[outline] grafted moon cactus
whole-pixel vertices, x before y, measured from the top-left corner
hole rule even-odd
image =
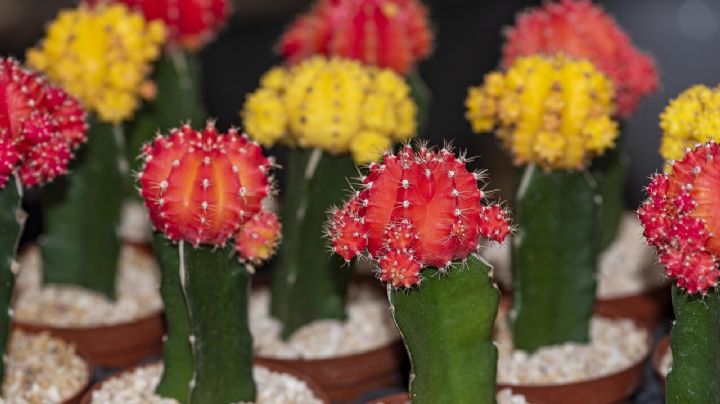
[[[704,85],[694,85],[672,100],[660,115],[660,126],[663,132],[661,142],[660,153],[664,160],[668,161],[679,160],[683,158],[688,148],[710,140],[720,141],[720,91],[718,87],[711,88]]]
[[[356,257],[369,257],[378,268],[378,278],[387,283],[391,312],[400,331],[411,359],[410,393],[413,403],[457,402],[494,403],[497,351],[491,339],[492,330],[499,303],[499,293],[492,280],[492,268],[478,256],[480,238],[502,242],[510,231],[508,212],[497,204],[483,204],[484,194],[477,185],[481,175],[467,170],[464,156],[457,157],[450,151],[406,146],[397,155],[386,153],[381,161],[370,165],[368,175],[363,178],[361,188],[342,208],[331,211],[327,229],[333,251],[348,261]]]
[[[562,0],[555,2],[548,2],[539,7],[531,9],[519,15],[514,26],[509,29],[503,52],[503,62],[506,67],[511,67],[517,58],[537,54],[554,54],[561,53],[571,57],[588,59],[601,71],[606,74],[613,80],[617,95],[618,114],[626,118],[632,114],[642,98],[656,90],[658,86],[658,74],[652,58],[634,47],[627,35],[605,11],[588,0]]]
[[[280,40],[279,50],[286,59],[294,63],[318,54],[359,60],[367,64],[392,69],[402,74],[407,74],[421,60],[428,56],[432,49],[433,36],[428,17],[428,12],[419,0],[319,0],[307,13],[302,15],[289,27]]]
[[[671,347],[673,354],[673,365],[667,379],[666,402],[673,404],[693,402],[720,403],[720,387],[715,381],[720,368],[720,346],[716,343],[720,338],[720,295],[717,288],[720,272],[718,267],[720,250],[720,214],[720,145],[711,141],[688,150],[684,157],[670,165],[665,173],[655,175],[646,189],[648,197],[637,212],[644,227],[644,235],[648,243],[657,249],[660,262],[665,266],[665,272],[673,281],[672,297],[676,320],[671,333]]]
[[[369,165],[369,173],[363,180],[362,190],[342,208],[335,211],[328,229],[334,252],[349,260],[365,252],[379,264],[380,277],[396,287],[409,287],[420,283],[419,274],[422,267],[445,269],[456,260],[463,260],[478,250],[480,236],[501,242],[510,231],[505,210],[496,205],[484,206],[480,203],[484,195],[477,185],[478,174],[467,171],[465,160],[444,149],[439,151],[421,148],[416,152],[408,146],[396,155],[386,153],[381,162]]]
[[[40,75],[24,68],[15,60],[0,57],[0,144],[0,357],[5,358],[11,322],[11,303],[18,266],[15,257],[27,214],[21,208],[23,188],[43,185],[66,173],[75,149],[85,142],[87,126],[85,122],[85,114],[80,106],[79,101],[60,89],[51,85]],[[4,380],[5,360],[0,360],[0,380]]]
[[[145,146],[143,153],[144,166],[139,176],[141,191],[156,231],[154,244],[162,271],[161,293],[164,299],[169,332],[164,351],[164,375],[158,387],[158,394],[184,402],[238,402],[255,401],[255,388],[252,376],[252,342],[247,323],[247,304],[251,268],[247,269],[240,263],[256,264],[270,257],[279,239],[280,226],[276,216],[263,208],[263,201],[270,193],[272,180],[268,177],[273,161],[264,157],[259,146],[234,130],[219,134],[212,122],[208,122],[203,130],[197,131],[186,125],[154,140]],[[228,243],[234,237],[236,242]]]

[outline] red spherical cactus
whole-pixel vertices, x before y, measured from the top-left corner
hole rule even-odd
[[[228,0],[85,0],[90,5],[105,2],[117,2],[122,3],[136,10],[141,11],[147,20],[162,20],[168,29],[170,41],[188,49],[196,50],[212,39],[225,21],[229,14],[230,4]]]
[[[0,188],[4,187],[9,177],[16,172],[25,187],[41,185],[67,172],[67,168],[75,149],[86,140],[85,134],[87,129],[84,111],[77,100],[58,88],[48,84],[43,77],[22,67],[18,62],[12,59],[0,58],[0,137]]]
[[[417,0],[319,0],[308,13],[301,16],[290,26],[281,39],[279,49],[283,56],[291,62],[296,62],[317,54],[337,56],[359,60],[365,63],[391,69],[403,74],[407,73],[421,60],[428,56],[432,47],[433,37],[426,8]]]
[[[223,245],[235,235],[241,259],[252,262],[269,257],[279,237],[279,224],[273,213],[263,210],[263,200],[270,194],[272,182],[268,174],[273,164],[271,160],[263,156],[260,146],[232,129],[226,134],[218,133],[212,121],[201,131],[194,130],[188,125],[172,130],[168,136],[159,136],[143,148],[144,165],[139,177],[141,191],[154,228],[162,232],[171,240],[188,242],[195,246],[202,244]]]
[[[397,287],[408,287],[420,283],[420,269],[429,266],[443,269],[456,260],[463,260],[479,249],[480,236],[501,243],[510,231],[508,212],[498,205],[482,205],[484,194],[477,186],[478,175],[467,170],[465,160],[444,149],[437,151],[422,147],[416,151],[407,145],[398,155],[386,154],[381,162],[369,166],[369,174],[362,180],[362,189],[341,208],[333,211],[327,230],[334,252],[349,260],[366,252],[379,265],[379,278]]]
[[[589,59],[599,69],[613,79],[616,88],[618,111],[621,116],[627,117],[633,113],[642,97],[654,91],[658,85],[658,74],[652,58],[634,47],[627,35],[603,9],[586,0],[563,0],[556,2],[548,2],[542,6],[519,15],[514,26],[509,30],[503,52],[503,63],[509,67],[517,57],[541,53],[551,54],[562,53],[574,57]]]
[[[674,163],[667,173],[656,174],[646,189],[648,197],[637,212],[644,227],[644,235],[650,245],[656,247],[660,261],[665,267],[666,274],[674,280],[678,286],[692,293],[706,294],[710,289],[717,286],[720,275],[718,268],[720,253],[720,146],[713,141],[688,151],[683,159]]]

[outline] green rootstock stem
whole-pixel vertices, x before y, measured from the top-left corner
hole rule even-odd
[[[513,241],[513,309],[514,313],[513,326],[514,345],[517,350],[533,351],[544,346],[569,342],[587,343],[589,339],[589,324],[594,304],[596,284],[594,276],[596,267],[597,249],[597,218],[599,205],[594,182],[587,172],[559,171],[544,172],[535,166],[528,166],[523,174],[516,199],[515,221],[519,226],[517,234]]]
[[[10,309],[18,263],[15,259],[19,241],[24,226],[26,215],[21,207],[22,193],[22,184],[12,176],[0,193],[0,351],[5,359],[11,324]],[[0,360],[0,381],[4,380],[5,370],[5,360]]]
[[[622,215],[625,210],[625,206],[623,197],[624,187],[628,165],[627,156],[620,150],[619,145],[614,149],[610,150],[602,156],[596,159],[591,166],[590,170],[598,185],[598,193],[602,198],[602,207],[600,213],[599,229],[600,239],[599,251],[604,251],[616,238]]]
[[[667,377],[666,400],[667,404],[720,404],[720,384],[717,379],[720,374],[720,294],[716,288],[704,297],[697,295],[689,295],[673,284],[672,293],[672,299],[676,320],[671,333],[671,348],[673,359],[672,369]]]
[[[72,180],[63,179],[48,185],[44,196],[45,210],[46,236],[42,244],[43,278],[46,283],[78,285],[99,292],[110,298],[115,299],[115,283],[120,244],[117,232],[122,202],[130,183],[127,162],[124,157],[122,127],[93,122],[88,133],[88,142],[81,151],[72,168]]]
[[[283,337],[287,338],[295,331],[304,325],[319,319],[346,319],[345,301],[347,289],[351,274],[340,257],[334,254],[330,257],[323,229],[331,206],[339,206],[345,198],[348,179],[357,176],[355,165],[350,156],[332,156],[318,150],[294,149],[289,154],[287,186],[283,196],[281,215],[283,226],[283,246],[280,251],[277,265],[274,270],[272,284],[271,314],[283,323]]]
[[[221,403],[251,402],[255,400],[256,390],[253,378],[253,362],[252,339],[248,325],[247,317],[250,286],[250,273],[236,258],[231,247],[224,248],[202,247],[194,248],[181,242],[178,247],[180,278],[186,302],[191,334],[190,339],[194,366],[191,387],[190,403]]]
[[[432,97],[432,93],[431,92],[417,70],[413,70],[408,75],[406,79],[411,91],[411,96],[417,107],[417,123],[418,133],[422,135],[426,128],[429,122]]]
[[[128,146],[128,159],[132,164],[135,171],[139,170],[142,163],[137,157],[143,144],[153,139],[157,132],[166,133],[172,128],[177,127],[183,123],[190,122],[196,126],[203,125],[206,118],[206,113],[203,107],[201,97],[201,68],[198,56],[178,49],[165,53],[157,63],[153,78],[157,88],[157,94],[156,98],[145,103],[134,119]],[[132,194],[138,196],[137,191]]]
[[[412,363],[410,382],[410,393],[413,404],[483,404],[495,402],[495,390],[496,368],[498,353],[492,339],[492,331],[499,304],[500,295],[491,278],[491,267],[476,257],[470,257],[466,267],[462,264],[454,264],[444,276],[431,267],[422,271],[423,280],[419,287],[408,291],[388,289],[388,294],[395,323],[400,331]]]
[[[180,280],[178,248],[159,233],[153,233],[153,248],[161,270],[160,292],[163,300],[166,325],[167,330],[163,346],[163,359],[164,365],[162,377],[155,392],[162,397],[173,398],[182,403],[187,403],[190,396],[190,384],[193,373],[193,360],[191,347],[189,342],[190,326],[187,309]]]

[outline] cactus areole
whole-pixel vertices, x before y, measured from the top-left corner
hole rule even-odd
[[[657,249],[659,259],[665,268],[665,274],[674,281],[672,299],[676,319],[671,334],[671,347],[673,354],[673,365],[667,379],[666,402],[673,404],[693,402],[720,403],[720,388],[716,380],[720,367],[720,346],[717,342],[720,337],[720,296],[717,289],[720,272],[718,268],[720,212],[720,145],[712,141],[688,150],[682,159],[671,164],[667,172],[655,175],[646,189],[648,198],[640,207],[638,215],[644,227],[644,235],[648,243]]]
[[[263,208],[263,201],[271,192],[272,182],[268,175],[273,164],[271,159],[264,157],[259,146],[234,130],[220,134],[210,121],[203,130],[197,131],[187,125],[171,130],[169,135],[158,137],[143,149],[144,166],[139,177],[142,192],[154,229],[167,239],[156,237],[155,245],[163,275],[161,292],[167,307],[170,333],[165,344],[165,373],[158,389],[158,394],[186,402],[225,402],[254,401],[255,387],[252,378],[252,344],[247,322],[247,305],[250,272],[240,263],[258,264],[271,256],[279,239],[280,227],[277,217]]]

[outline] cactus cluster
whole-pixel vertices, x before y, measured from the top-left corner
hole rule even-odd
[[[0,86],[3,90],[0,111],[0,188],[4,187],[11,175],[16,171],[23,185],[28,187],[43,184],[66,172],[74,150],[84,142],[86,129],[85,114],[79,102],[60,89],[49,84],[38,74],[25,69],[16,60],[0,58]]]
[[[297,62],[317,54],[355,59],[371,65],[392,69],[402,74],[409,73],[420,60],[428,56],[432,49],[433,35],[431,30],[427,11],[419,0],[320,0],[305,14],[300,16],[288,29],[280,40],[279,50],[285,58],[291,62]]]
[[[250,136],[265,146],[269,146],[279,141],[309,148],[320,148],[332,154],[339,154],[351,152],[356,162],[365,163],[375,160],[394,142],[403,142],[416,134],[416,107],[410,96],[410,90],[403,78],[390,70],[366,66],[348,59],[314,57],[290,68],[278,67],[271,70],[262,77],[260,88],[248,96],[242,112],[245,128]]]
[[[87,4],[106,3],[122,3],[134,10],[141,11],[147,21],[160,20],[166,24],[170,42],[189,50],[196,50],[212,39],[229,14],[230,5],[227,0],[85,0]]]
[[[588,59],[601,71],[606,74],[613,80],[617,94],[618,113],[624,117],[631,116],[642,98],[653,92],[658,87],[658,73],[651,57],[635,48],[627,35],[605,11],[588,0],[562,0],[557,2],[550,2],[519,15],[514,26],[508,31],[506,44],[503,50],[503,62],[506,67],[511,67],[517,58],[534,54],[550,54],[563,53],[571,57]]]
[[[273,164],[271,159],[264,157],[260,146],[232,128],[227,134],[219,133],[212,122],[208,122],[203,130],[197,131],[186,125],[172,131],[166,136],[159,136],[143,149],[144,166],[139,178],[143,196],[155,229],[164,233],[170,240],[177,241],[184,240],[196,247],[202,244],[223,245],[236,234],[237,250],[241,258],[250,261],[257,261],[270,255],[278,238],[279,227],[277,219],[263,208],[263,201],[271,192],[272,181],[267,176]]]
[[[704,85],[694,85],[672,100],[660,116],[660,126],[663,132],[661,142],[660,153],[665,161],[681,160],[687,149],[701,143],[711,140],[720,141],[720,87],[710,88]]]
[[[487,132],[498,126],[497,135],[512,154],[516,164],[534,163],[549,169],[580,169],[586,166],[591,158],[602,154],[613,145],[618,133],[617,125],[611,117],[614,111],[614,92],[612,83],[588,61],[571,59],[562,55],[550,56],[535,55],[517,58],[505,72],[494,72],[487,75],[483,86],[470,88],[466,102],[467,116],[475,132]]]
[[[507,212],[498,205],[482,205],[481,201],[485,196],[476,184],[481,175],[467,171],[465,159],[456,157],[451,151],[444,149],[437,151],[423,147],[416,152],[409,145],[396,155],[386,153],[381,162],[369,165],[369,174],[362,179],[362,189],[341,208],[334,211],[327,230],[334,252],[348,260],[365,253],[378,263],[380,280],[389,282],[395,287],[410,287],[421,282],[420,269],[430,266],[443,271],[454,261],[466,259],[469,255],[478,251],[480,237],[502,242],[510,231]]]
[[[720,216],[717,209],[717,202],[720,195],[720,145],[712,141],[688,151],[684,158],[676,162],[669,168],[669,172],[656,174],[646,189],[649,198],[643,203],[638,212],[639,217],[644,227],[644,235],[649,243],[657,248],[660,262],[664,265],[666,274],[674,280],[679,287],[692,294],[697,293],[704,295],[717,286],[720,275],[718,268],[720,249]]]
[[[48,78],[79,99],[87,109],[96,113],[102,122],[119,123],[131,117],[139,105],[141,96],[153,96],[153,86],[145,80],[152,68],[152,62],[159,56],[161,46],[165,39],[165,27],[161,21],[146,22],[142,14],[133,12],[120,3],[89,8],[85,6],[70,10],[63,10],[47,29],[47,35],[38,46],[28,51],[27,59],[30,66],[47,74]]]

